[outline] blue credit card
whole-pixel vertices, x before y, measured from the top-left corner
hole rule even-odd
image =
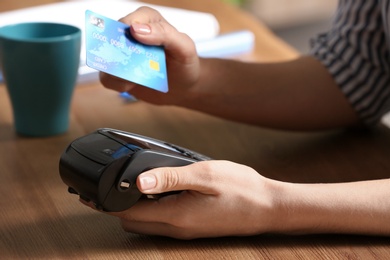
[[[135,40],[130,34],[129,30],[130,26],[103,16],[87,9],[85,22],[86,42],[86,64],[92,68],[155,90],[162,92],[168,92],[168,82],[164,48],[161,46],[151,46],[145,45]]]

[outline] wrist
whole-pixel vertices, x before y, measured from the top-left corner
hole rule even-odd
[[[210,102],[210,98],[212,98],[214,94],[216,88],[216,84],[213,80],[220,77],[215,74],[219,72],[213,69],[215,63],[214,59],[204,58],[199,58],[199,74],[196,81],[193,82],[185,88],[181,88],[184,92],[179,98],[174,100],[175,104],[174,105],[190,108],[194,108],[196,109],[201,106],[204,101]]]
[[[384,234],[389,235],[390,229],[386,228],[389,220],[388,213],[389,206],[388,199],[389,195],[388,186],[388,181],[376,180],[378,181],[368,181],[344,183],[326,184],[298,184],[277,182],[277,193],[274,193],[273,213],[274,221],[270,232],[292,234],[331,233],[377,234]]]
[[[273,190],[273,202],[272,217],[273,221],[270,230],[271,233],[294,234],[307,234],[316,232],[316,233],[327,230],[322,225],[330,221],[327,207],[323,207],[322,202],[318,201],[315,195],[315,190],[311,189],[307,189],[307,185],[311,184],[298,184],[285,182],[275,181]]]
[[[238,109],[234,106],[225,105],[235,101],[237,95],[237,91],[243,90],[236,87],[243,82],[239,79],[238,79],[236,74],[240,74],[238,62],[231,60],[224,60],[216,58],[199,58],[199,75],[196,81],[185,89],[180,98],[175,100],[175,105],[184,107],[204,112],[221,117],[224,117],[228,110],[232,110],[240,116],[244,116],[242,112],[237,112]]]
[[[252,225],[256,222],[256,225],[251,227],[254,234],[271,233],[286,233],[290,225],[285,223],[288,210],[286,206],[285,200],[288,195],[290,187],[290,183],[278,181],[261,176],[262,179],[258,188],[258,192],[255,197],[256,197],[256,201],[254,205],[255,210],[254,211]]]
[[[291,228],[291,220],[289,217],[290,213],[289,212],[290,210],[288,204],[286,203],[292,188],[293,184],[274,180],[272,179],[267,179],[265,187],[268,195],[267,201],[271,202],[270,203],[269,210],[267,219],[269,220],[264,231],[262,232],[269,233],[287,233]],[[290,223],[286,223],[287,220]]]

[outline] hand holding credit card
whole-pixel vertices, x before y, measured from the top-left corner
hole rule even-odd
[[[168,82],[164,48],[161,46],[151,46],[145,45],[135,40],[130,34],[130,26],[103,16],[87,9],[85,20],[86,42],[86,64],[92,68],[135,83],[162,92],[168,92]]]

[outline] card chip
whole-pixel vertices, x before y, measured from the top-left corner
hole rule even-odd
[[[159,71],[160,71],[160,67],[158,62],[153,60],[149,60],[149,67],[154,70]]]

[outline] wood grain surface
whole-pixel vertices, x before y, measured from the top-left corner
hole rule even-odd
[[[80,204],[76,196],[69,194],[59,175],[58,168],[59,157],[69,143],[78,137],[91,132],[100,127],[111,127],[164,140],[198,151],[216,159],[226,159],[251,166],[266,176],[279,180],[295,182],[335,182],[390,177],[390,131],[384,127],[371,130],[340,130],[310,133],[276,131],[228,121],[182,108],[153,106],[142,102],[126,103],[115,92],[105,89],[96,81],[77,87],[73,97],[70,129],[66,134],[44,138],[26,138],[18,135],[14,132],[11,106],[4,84],[0,86],[0,259],[390,259],[389,238],[382,237],[339,235],[284,236],[271,234],[248,237],[232,237],[183,241],[162,237],[144,236],[127,233],[122,230],[117,219],[94,211]],[[148,2],[214,13],[220,22],[222,32],[246,28],[253,29],[258,39],[269,39],[265,41],[258,41],[256,49],[249,56],[241,58],[262,61],[274,61],[293,58],[297,53],[277,38],[257,20],[241,10],[218,1],[169,0],[162,2],[155,0]],[[0,11],[54,1],[23,1],[1,0]]]

